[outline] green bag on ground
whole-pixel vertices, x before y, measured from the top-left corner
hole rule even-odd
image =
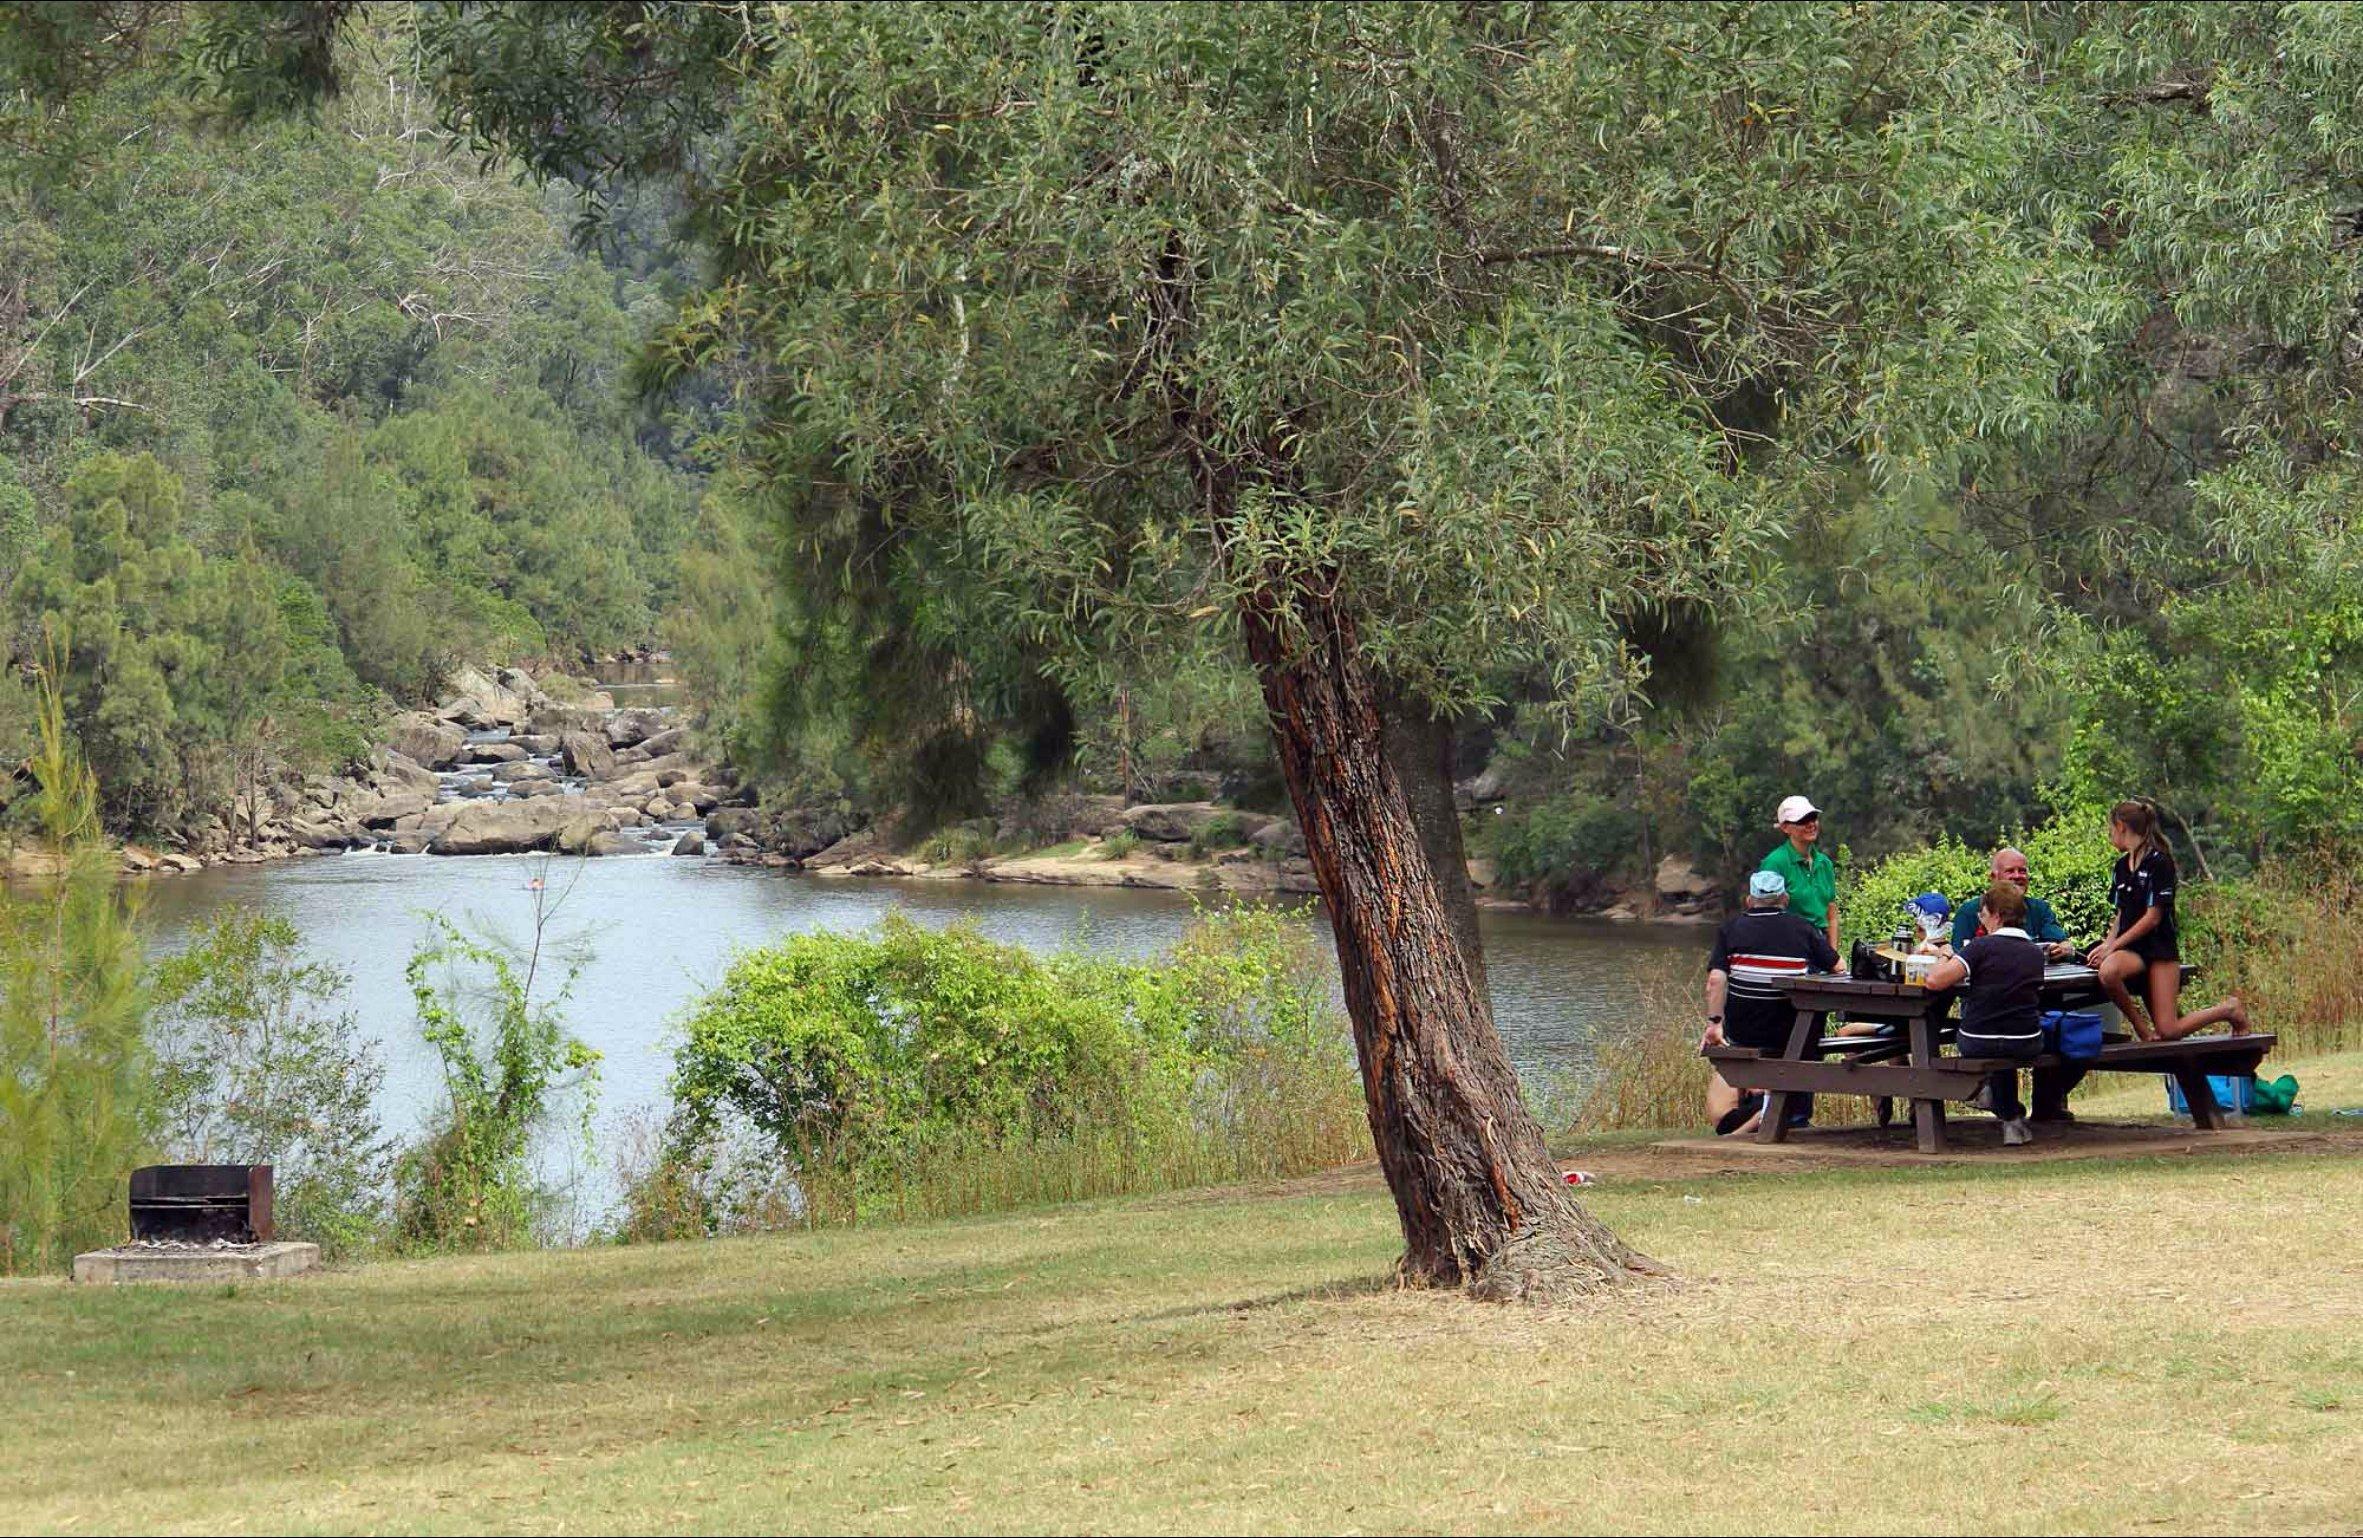
[[[2299,1084],[2294,1075],[2285,1074],[2269,1082],[2258,1077],[2254,1082],[2250,1114],[2287,1115],[2292,1110],[2299,1091]]]

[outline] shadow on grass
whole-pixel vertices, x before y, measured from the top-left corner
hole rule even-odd
[[[1256,1298],[1206,1301],[1127,1317],[1142,1322],[1164,1322],[1219,1315],[1246,1315],[1301,1302],[1335,1302],[1385,1294],[1399,1289],[1394,1276],[1387,1274],[1297,1286]]]

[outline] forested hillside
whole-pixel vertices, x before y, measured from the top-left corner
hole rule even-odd
[[[907,252],[868,203],[802,226],[800,139],[740,87],[788,66],[850,71],[834,48],[986,61],[1003,84],[877,83],[879,123],[949,113],[932,144],[974,178],[1027,145],[956,141],[950,129],[1079,47],[1212,47],[1179,11],[1054,9],[1029,22],[785,10],[756,25],[729,8],[181,6],[7,7],[0,31],[0,567],[17,670],[61,621],[71,708],[120,829],[167,829],[220,803],[237,776],[320,765],[358,747],[378,701],[428,696],[448,665],[671,643],[711,744],[784,805],[819,800],[923,834],[1056,785],[1285,804],[1233,605],[1143,509],[1177,485],[1155,446],[1083,477],[1024,412],[974,444],[965,491],[888,409],[880,372],[957,366],[1039,402],[1059,367],[1103,368],[1142,342],[1108,293],[1059,295],[1093,331],[1068,360],[1011,347],[969,360],[960,338],[998,303],[994,222]],[[1549,206],[1536,266],[1459,250],[1490,356],[1420,378],[1419,420],[1439,436],[1369,495],[1466,506],[1470,558],[1521,548],[1478,528],[1507,457],[1462,451],[1512,410],[1558,433],[1557,503],[1538,478],[1485,516],[1539,533],[1680,494],[1716,541],[1635,543],[1628,566],[1687,548],[1702,564],[1688,588],[1597,570],[1454,618],[1473,645],[1448,716],[1474,844],[1510,887],[1577,909],[1609,902],[1671,853],[1729,875],[1758,855],[1777,796],[1808,786],[1858,858],[2137,790],[2160,798],[2185,849],[2222,871],[2363,842],[2363,584],[2352,525],[2358,122],[2331,101],[2363,56],[2363,20],[2334,8],[2060,6],[2004,14],[1954,8],[1610,8],[1590,53],[1563,48],[1584,7],[1472,20],[1498,70],[1472,98],[1552,102],[1502,136],[1455,206],[1514,230]],[[1355,243],[1396,211],[1330,186],[1316,121],[1285,232],[1250,229],[1259,193],[1217,197],[1275,262],[1334,241],[1322,283],[1364,282],[1378,256]],[[1357,59],[1410,20],[1316,41],[1311,16],[1252,9],[1225,48]],[[1296,342],[1378,348],[1342,400],[1392,379],[1387,327],[1353,301]],[[1870,207],[1916,240],[1858,271],[1833,241]],[[1890,68],[1916,57],[1969,59],[1980,83],[1922,101]],[[1847,379],[1843,428],[1795,437],[1804,401]],[[1384,542],[1395,580],[1447,536],[1433,521]],[[834,334],[843,309],[911,295],[896,326]],[[1215,138],[1181,140],[1216,179],[1249,176]],[[882,249],[915,288],[855,282]],[[22,700],[0,692],[0,746],[15,758]],[[1507,644],[1541,618],[1565,632],[1540,652]],[[1580,347],[1525,353],[1583,312]],[[1074,487],[1111,500],[1078,522]],[[1114,411],[1141,375],[1108,374]]]
[[[456,662],[572,658],[648,643],[672,592],[676,550],[695,517],[697,491],[666,420],[626,385],[642,334],[669,302],[663,254],[570,245],[567,203],[464,151],[418,89],[408,17],[387,7],[345,30],[351,84],[318,116],[229,131],[191,89],[184,19],[111,7],[11,7],[0,33],[0,583],[5,583],[8,680],[0,695],[0,756],[23,758],[26,667],[57,657],[69,709],[119,831],[170,834],[225,809],[237,784],[335,764],[367,749],[386,704],[430,697]]]

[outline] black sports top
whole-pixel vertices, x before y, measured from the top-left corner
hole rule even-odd
[[[2161,960],[2180,956],[2174,901],[2177,876],[2172,860],[2161,850],[2151,849],[2135,864],[2129,856],[2121,856],[2114,866],[2111,893],[2117,916],[2117,932],[2122,936],[2154,906],[2161,912],[2156,927],[2134,945],[2138,952]]]

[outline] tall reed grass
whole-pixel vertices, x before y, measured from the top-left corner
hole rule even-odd
[[[2271,866],[2251,879],[2189,885],[2186,957],[2202,967],[2202,977],[2186,989],[2186,1007],[2200,1006],[2226,993],[2239,993],[2262,1029],[2276,1033],[2282,1056],[2310,1056],[2363,1048],[2363,874],[2326,860]]]

